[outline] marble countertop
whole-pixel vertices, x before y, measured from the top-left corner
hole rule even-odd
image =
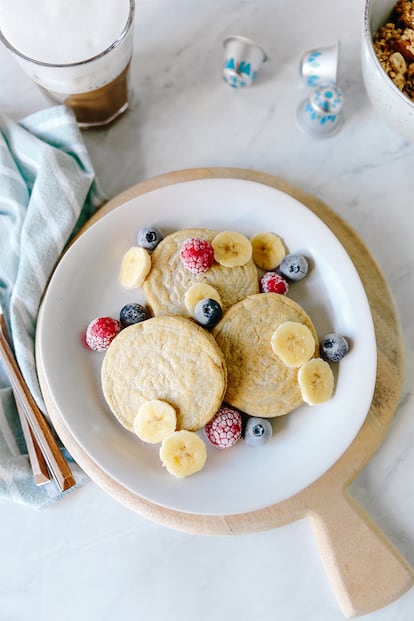
[[[412,319],[414,267],[412,200],[414,147],[388,128],[369,103],[362,83],[360,60],[363,2],[257,0],[209,0],[205,2],[146,0],[137,3],[134,57],[131,72],[133,91],[131,109],[111,129],[83,134],[103,190],[110,197],[144,179],[177,169],[212,166],[241,167],[273,174],[323,200],[360,234],[386,276],[400,315],[406,351],[406,378],[399,406],[384,443],[350,488],[354,497],[401,553],[414,565],[414,424],[413,420],[414,326]],[[305,520],[261,533],[228,537],[206,537],[175,531],[151,522],[123,507],[91,481],[46,509],[38,510],[0,501],[0,615],[3,621],[19,621],[29,618],[72,620],[192,619],[224,621],[283,620],[339,621],[343,618],[319,558],[309,521]],[[299,59],[305,50],[331,43],[341,41],[339,80],[345,96],[345,125],[336,136],[318,142],[296,128],[295,109],[308,92],[298,77]],[[227,34],[245,34],[260,43],[270,55],[251,88],[241,92],[229,88],[221,79],[222,41]],[[4,48],[0,48],[0,109],[15,120],[48,104]],[[414,588],[392,604],[363,618],[372,621],[413,621]]]

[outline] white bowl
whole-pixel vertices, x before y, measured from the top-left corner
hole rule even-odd
[[[374,50],[372,37],[379,28],[386,23],[397,0],[367,0],[365,4],[364,17],[364,23],[361,60],[363,77],[367,93],[372,103],[387,124],[405,139],[414,141],[414,102],[401,92],[385,72],[378,59]]]

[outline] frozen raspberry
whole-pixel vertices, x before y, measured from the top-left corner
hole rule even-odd
[[[213,263],[214,259],[214,251],[210,243],[206,240],[198,238],[189,238],[183,242],[180,254],[183,263],[186,268],[193,273],[201,273],[207,271]]]
[[[282,276],[275,272],[266,272],[260,279],[260,291],[263,293],[268,293],[268,292],[281,294],[282,295],[286,295],[289,287],[287,282]]]
[[[207,437],[212,445],[221,449],[228,448],[234,446],[241,436],[242,424],[241,414],[237,411],[231,408],[223,406],[218,411],[212,420],[205,426],[205,430]]]
[[[85,341],[89,348],[95,351],[103,351],[107,349],[112,341],[121,329],[121,325],[119,321],[109,317],[99,317],[95,319],[88,325],[85,336]]]

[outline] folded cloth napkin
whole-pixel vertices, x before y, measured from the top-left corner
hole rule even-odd
[[[0,114],[0,303],[12,340],[17,361],[29,388],[40,408],[45,410],[36,373],[34,346],[36,320],[41,297],[53,269],[67,243],[73,235],[103,202],[104,198],[99,189],[88,153],[72,112],[64,106],[55,106],[34,114],[17,123]],[[0,367],[0,497],[37,507],[48,505],[62,496],[54,482],[41,486],[35,486],[11,389],[4,370]],[[78,483],[88,480],[86,476],[75,464],[70,464]]]

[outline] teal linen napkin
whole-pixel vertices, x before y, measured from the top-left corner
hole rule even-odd
[[[36,321],[40,300],[50,275],[64,248],[73,235],[104,201],[96,180],[94,170],[73,113],[64,106],[55,106],[29,116],[17,123],[0,114],[0,302],[12,339],[16,358],[29,388],[40,408],[45,410],[36,372],[34,345]],[[54,482],[39,487],[34,484],[27,453],[11,389],[4,370],[0,367],[0,497],[37,507],[48,505],[62,496]],[[73,462],[71,466],[79,485],[88,478]]]

